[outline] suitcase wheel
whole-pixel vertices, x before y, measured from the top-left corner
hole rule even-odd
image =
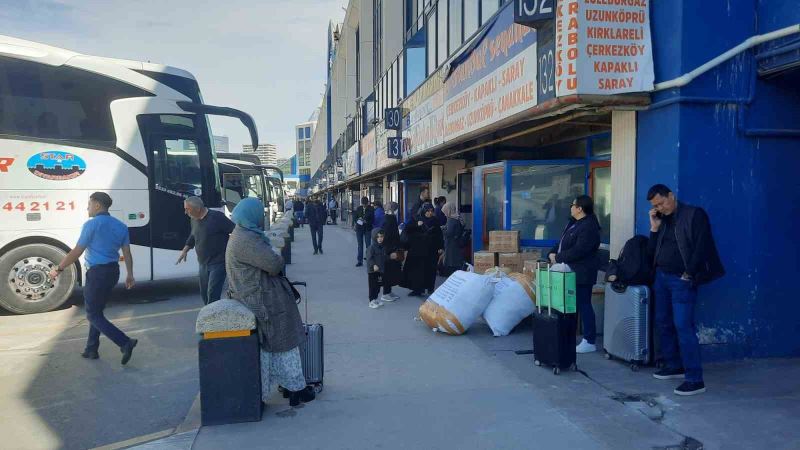
[[[319,384],[314,384],[313,387],[316,394],[318,394],[322,392],[324,388],[323,383],[317,383]]]
[[[612,358],[611,354],[610,354],[607,352],[605,352],[604,356],[606,360],[611,360]]]
[[[537,366],[541,366],[541,362],[537,360],[534,360],[534,365]]]
[[[553,370],[553,374],[555,375],[559,375],[560,373],[560,368],[558,367],[554,367]]]
[[[634,363],[633,362],[630,366],[630,370],[634,372],[638,372],[640,367],[638,364]]]
[[[574,363],[570,366],[570,370],[573,371],[578,371],[577,365],[578,364]]]

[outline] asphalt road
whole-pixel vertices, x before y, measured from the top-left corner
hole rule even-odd
[[[194,328],[197,312],[202,305],[194,279],[144,284],[131,291],[115,290],[114,300],[106,310],[107,317],[139,343],[127,367],[120,364],[121,354],[114,344],[102,336],[99,361],[80,358],[88,328],[78,291],[74,296],[73,306],[48,313],[25,316],[0,314],[0,448],[9,449],[47,448],[90,449],[173,428],[182,423],[199,389],[196,350],[197,337]]]

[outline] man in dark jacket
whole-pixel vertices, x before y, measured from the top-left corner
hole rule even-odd
[[[323,240],[323,227],[327,219],[327,215],[324,206],[319,202],[321,201],[315,199],[307,201],[304,215],[309,225],[312,238],[312,242],[314,250],[314,255],[323,254],[322,244]]]
[[[599,266],[598,250],[601,242],[599,222],[594,214],[592,198],[586,195],[576,197],[571,204],[571,218],[562,236],[559,244],[551,249],[549,253],[549,258],[552,263],[566,263],[576,275],[576,306],[582,322],[583,339],[576,348],[576,353],[587,353],[596,351],[596,329],[595,314],[591,303],[592,289],[597,280],[597,273]]]
[[[194,248],[196,252],[199,265],[199,278],[201,295],[204,305],[220,299],[226,277],[226,272],[224,262],[225,254],[229,237],[235,227],[232,221],[226,217],[223,212],[207,209],[200,197],[189,197],[184,202],[185,213],[191,218],[191,233],[176,263],[185,262],[189,251]]]
[[[364,248],[370,246],[370,238],[374,220],[374,210],[370,205],[369,199],[366,197],[362,197],[361,204],[357,209],[354,216],[354,227],[356,232],[358,244],[357,261],[356,267],[360,267],[363,266],[364,254]]]
[[[295,213],[295,217],[298,221],[301,228],[305,222],[304,212],[305,210],[305,205],[301,198],[298,197],[293,203],[294,213]]]
[[[406,217],[405,218],[404,223],[407,225],[413,222],[414,223],[418,222],[422,220],[420,213],[424,204],[430,202],[430,192],[428,186],[422,186],[419,197],[411,206]]]
[[[656,329],[660,338],[660,352],[666,367],[653,375],[659,379],[685,378],[685,382],[673,391],[678,395],[693,395],[705,392],[701,362],[700,348],[694,317],[698,285],[704,284],[724,275],[724,270],[715,245],[708,216],[703,209],[678,202],[671,190],[663,184],[657,184],[650,188],[647,197],[653,207],[649,213],[651,231],[648,246],[648,252],[652,259],[656,271],[654,288]]]

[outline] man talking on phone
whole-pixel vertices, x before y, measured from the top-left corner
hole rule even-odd
[[[664,368],[654,374],[655,378],[664,380],[685,378],[684,382],[674,390],[675,394],[684,396],[700,394],[706,391],[703,379],[700,349],[695,322],[695,309],[698,286],[724,276],[724,270],[715,245],[708,216],[702,208],[678,202],[673,192],[664,184],[656,184],[648,190],[647,198],[653,208],[649,211],[650,225],[650,234],[648,250],[655,268],[655,326],[660,339],[660,352],[665,364]]]

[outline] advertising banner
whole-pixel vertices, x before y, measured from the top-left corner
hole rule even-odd
[[[348,149],[343,157],[344,167],[344,173],[346,178],[351,178],[359,175],[358,171],[359,147],[359,143],[357,142]]]
[[[367,134],[361,141],[360,174],[363,175],[373,171],[377,169],[376,162],[376,127]]]
[[[559,0],[556,12],[556,95],[587,94],[607,95],[634,92],[647,92],[653,89],[654,76],[649,13],[649,0]]]

